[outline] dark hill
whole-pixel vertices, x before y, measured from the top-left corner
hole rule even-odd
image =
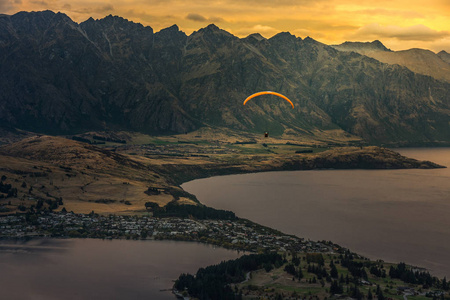
[[[269,39],[254,34],[242,40],[212,24],[187,36],[175,25],[156,33],[152,29],[115,16],[108,16],[100,20],[89,19],[79,25],[63,14],[46,11],[0,16],[0,122],[23,129],[47,133],[75,133],[90,130],[132,130],[155,134],[180,133],[194,130],[206,125],[258,132],[268,129],[274,134],[286,134],[288,128],[295,134],[311,134],[318,131],[339,128],[362,137],[370,142],[385,143],[409,143],[450,142],[450,85],[427,76],[418,75],[403,67],[384,64],[365,56],[350,52],[342,52],[309,38],[301,39],[287,33],[281,33]],[[261,90],[275,90],[288,96],[296,105],[295,110],[279,100],[261,98],[244,107],[242,102],[248,94]]]

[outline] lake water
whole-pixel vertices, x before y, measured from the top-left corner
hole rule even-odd
[[[237,252],[197,243],[165,241],[102,240],[94,239],[35,239],[28,241],[0,241],[0,287],[1,299],[39,300],[68,299],[176,299],[170,291],[160,291],[172,288],[173,282],[182,273],[194,273],[201,267],[218,263],[224,260],[234,259],[240,256]]]
[[[418,169],[406,170],[324,170],[256,173],[252,174],[223,176],[191,181],[182,185],[184,189],[196,195],[201,202],[209,206],[233,211],[239,216],[288,233],[314,240],[330,240],[353,251],[373,259],[381,259],[392,262],[404,262],[427,268],[433,275],[450,278],[450,168],[427,170]],[[400,153],[413,158],[432,161],[450,167],[450,148],[396,149]]]

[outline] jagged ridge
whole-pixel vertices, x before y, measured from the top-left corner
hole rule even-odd
[[[342,52],[309,38],[301,39],[287,33],[281,33],[269,39],[253,36],[241,39],[211,24],[188,36],[174,26],[154,33],[152,29],[115,16],[108,16],[100,20],[90,19],[78,25],[63,14],[46,11],[0,16],[0,118],[4,123],[28,130],[49,133],[72,133],[101,129],[120,129],[154,133],[180,133],[194,130],[204,126],[223,126],[238,130],[262,132],[268,128],[275,134],[312,134],[322,130],[342,128],[371,142],[386,143],[413,143],[450,141],[448,126],[450,111],[449,84],[410,72],[405,68],[387,65],[358,54]],[[289,96],[296,104],[295,110],[272,99],[259,99],[244,109],[241,102],[249,94],[260,90],[275,90]]]

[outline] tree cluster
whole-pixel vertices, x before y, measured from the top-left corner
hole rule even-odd
[[[375,276],[382,278],[386,278],[386,271],[382,268],[384,267],[379,267],[375,265],[372,265],[369,270],[370,273]]]
[[[442,285],[437,277],[431,276],[429,272],[415,270],[415,271],[407,267],[405,263],[400,263],[395,267],[391,265],[389,272],[389,276],[392,278],[397,278],[407,283],[416,284],[420,284],[424,286],[424,288],[434,287],[441,288]]]
[[[320,253],[307,253],[306,255],[306,259],[308,264],[311,263],[316,263],[321,266],[325,265],[324,264],[324,259],[322,254]]]
[[[358,278],[363,278],[364,280],[368,280],[368,276],[366,270],[365,272],[364,264],[360,262],[355,261],[349,257],[345,256],[341,261],[342,266],[347,268],[353,277]]]
[[[314,265],[308,265],[307,270],[310,273],[316,274],[318,279],[320,280],[320,279],[329,277],[329,275],[324,266],[316,265],[312,264]]]
[[[301,279],[304,277],[303,273],[301,269],[302,268],[296,268],[292,263],[285,265],[284,271],[285,271],[289,274],[294,276],[294,278]]]
[[[282,256],[276,253],[267,253],[265,254],[259,254],[245,255],[237,259],[204,268],[200,268],[194,276],[190,274],[183,274],[175,281],[174,288],[180,291],[186,291],[191,296],[200,299],[240,299],[240,295],[235,293],[231,288],[230,284],[244,281],[247,272],[253,271],[261,268],[265,265],[270,264],[279,267],[283,264],[283,260]]]
[[[0,180],[0,193],[8,194],[6,195],[6,198],[13,197],[17,197],[17,192],[18,192],[17,188],[12,187],[12,185],[10,184],[3,183],[3,179],[1,182]],[[2,198],[5,197],[4,195],[0,195],[4,197],[0,197]],[[3,175],[5,178],[5,179],[7,178]]]
[[[154,215],[156,217],[177,217],[186,218],[191,216],[197,219],[212,219],[229,220],[233,220],[237,219],[236,215],[233,212],[224,210],[216,209],[209,207],[201,205],[180,205],[174,202],[169,202],[166,206],[161,208],[158,206],[152,206]],[[150,207],[151,205],[147,206],[147,202],[145,207]]]

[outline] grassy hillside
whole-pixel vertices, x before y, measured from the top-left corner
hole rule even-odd
[[[99,145],[94,145],[60,137],[44,136],[32,136],[15,143],[0,146],[0,167],[1,185],[0,200],[1,212],[5,214],[17,211],[26,211],[32,208],[61,210],[64,206],[68,211],[87,213],[91,212],[124,214],[145,212],[145,202],[153,202],[162,207],[173,200],[189,204],[197,204],[195,197],[184,192],[179,186],[183,182],[193,179],[218,175],[280,170],[299,170],[327,168],[337,168],[341,169],[358,168],[378,169],[383,168],[431,168],[439,166],[429,162],[421,162],[406,158],[388,149],[376,147],[333,147],[316,144],[298,144],[291,141],[273,139],[255,140],[236,135],[231,139],[209,139],[205,136],[192,137],[188,135],[161,137],[154,137],[124,133],[118,133],[115,141],[109,141]],[[126,144],[118,136],[129,140]]]

